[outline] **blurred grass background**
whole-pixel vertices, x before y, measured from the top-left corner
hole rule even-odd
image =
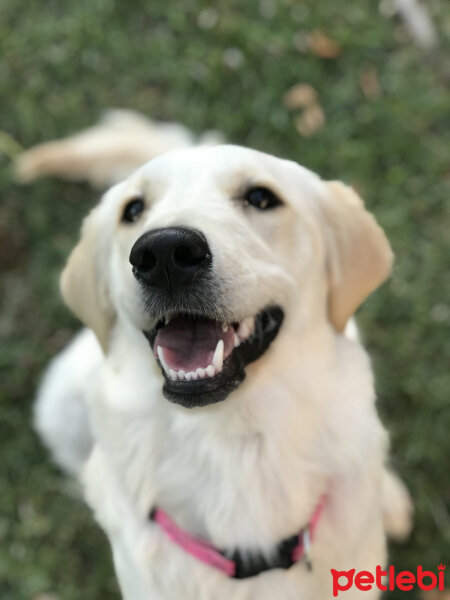
[[[439,33],[439,44],[429,51],[416,47],[389,0],[368,3],[343,1],[237,0],[162,2],[98,0],[3,0],[0,5],[1,38],[0,229],[1,300],[0,344],[0,599],[5,600],[90,600],[118,598],[107,543],[67,481],[52,466],[31,428],[31,402],[43,368],[79,327],[60,301],[57,285],[60,270],[77,236],[82,217],[98,197],[88,187],[45,179],[23,188],[14,183],[10,159],[18,149],[74,132],[93,123],[106,107],[128,107],[156,118],[182,122],[198,133],[215,127],[231,141],[297,160],[327,178],[340,178],[357,186],[389,236],[397,257],[393,277],[362,308],[358,317],[375,364],[381,416],[391,433],[393,463],[410,487],[416,506],[416,526],[408,543],[391,547],[390,563],[413,571],[419,563],[431,569],[450,559],[450,423],[448,362],[450,355],[449,259],[450,107],[450,10],[445,0],[430,0],[426,3]],[[301,82],[315,89],[320,115],[308,123],[304,108],[287,108],[285,92]]]

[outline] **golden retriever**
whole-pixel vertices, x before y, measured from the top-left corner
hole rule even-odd
[[[367,296],[389,276],[393,257],[387,238],[354,190],[339,182],[328,182],[295,163],[242,147],[225,145],[191,147],[190,142],[153,159],[108,191],[85,220],[80,239],[61,277],[65,302],[87,327],[51,365],[39,392],[36,413],[37,428],[60,464],[82,480],[85,497],[110,541],[122,594],[128,600],[325,600],[332,597],[332,570],[374,570],[386,562],[386,529],[400,537],[409,529],[410,503],[402,484],[386,469],[387,435],[377,416],[371,363],[356,335],[345,334],[351,317]],[[112,181],[140,161],[146,151],[125,161],[123,169],[105,159],[101,182]],[[379,590],[361,592],[354,588],[345,592],[345,598],[378,598]],[[60,148],[59,161],[79,147],[74,137]],[[30,154],[22,160],[22,175],[30,165]],[[77,164],[75,176],[92,176]]]

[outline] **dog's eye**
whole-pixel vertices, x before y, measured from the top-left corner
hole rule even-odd
[[[254,207],[259,210],[266,210],[275,208],[283,204],[276,194],[267,188],[263,187],[255,187],[249,189],[244,196],[244,201],[246,205],[250,205]]]
[[[131,223],[135,222],[139,218],[142,213],[144,209],[144,201],[140,198],[134,198],[127,203],[123,211],[121,221],[127,223]]]

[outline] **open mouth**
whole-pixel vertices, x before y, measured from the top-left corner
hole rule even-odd
[[[159,321],[153,330],[144,332],[162,370],[165,380],[163,392],[167,399],[188,408],[204,406],[224,400],[245,378],[245,366],[262,356],[276,336],[282,323],[284,314],[280,307],[274,306],[263,310],[255,316],[246,318],[238,323],[221,323],[206,317],[180,314],[168,315]]]

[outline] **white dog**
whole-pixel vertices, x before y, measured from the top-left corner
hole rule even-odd
[[[122,594],[128,600],[325,600],[332,597],[331,570],[374,570],[386,561],[386,529],[399,536],[409,529],[410,504],[402,484],[386,470],[387,436],[377,416],[371,367],[362,345],[342,332],[357,308],[389,275],[393,257],[386,237],[355,192],[339,182],[326,182],[298,164],[237,146],[224,146],[179,149],[154,159],[110,190],[85,220],[80,241],[70,257],[62,277],[62,293],[68,305],[88,328],[52,364],[41,388],[37,406],[37,427],[60,463],[82,479],[86,499],[109,538]],[[360,592],[352,587],[344,598],[378,598],[379,590]]]

